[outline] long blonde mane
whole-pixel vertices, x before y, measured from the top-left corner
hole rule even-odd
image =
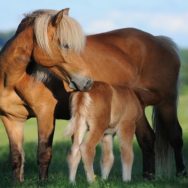
[[[78,22],[74,19],[68,16],[64,15],[57,28],[56,34],[59,41],[59,49],[63,51],[63,46],[68,45],[71,50],[73,50],[78,53],[82,51],[85,45],[85,36],[83,31],[81,27]],[[27,15],[27,17],[34,18],[34,32],[36,37],[37,43],[40,47],[41,48],[50,55],[51,54],[51,50],[48,38],[48,26],[50,22],[58,12],[59,11],[53,10],[39,10],[34,12],[29,15]]]

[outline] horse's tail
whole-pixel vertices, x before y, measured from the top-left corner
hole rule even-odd
[[[163,118],[164,114],[161,114],[161,110],[165,107],[162,105],[159,106],[154,106],[153,111],[152,119],[156,137],[155,146],[156,175],[159,177],[165,176],[169,178],[172,174],[172,168],[174,160],[174,153],[169,141],[168,134],[167,130],[165,129],[164,120]],[[179,62],[178,69],[180,66],[179,50],[174,41],[165,36],[156,36],[156,38],[160,41],[162,45],[172,52],[179,60]],[[173,83],[174,87],[168,97],[172,97],[171,106],[171,108],[176,108],[175,110],[177,114],[178,89],[178,77],[179,75],[177,73],[177,78],[175,83]]]
[[[161,43],[162,44],[167,48],[172,51],[179,57],[179,49],[176,43],[169,37],[160,35],[161,36],[156,36],[156,37]]]
[[[153,125],[155,132],[156,139],[155,142],[155,159],[156,173],[156,177],[171,177],[172,173],[173,153],[173,151],[168,140],[166,130],[164,130],[163,121],[160,116],[159,113],[160,113],[156,106],[153,109],[152,121],[153,119]]]

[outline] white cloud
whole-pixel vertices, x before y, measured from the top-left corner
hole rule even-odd
[[[102,20],[94,21],[88,25],[85,29],[86,29],[86,32],[91,33],[96,33],[106,31],[111,30],[115,28],[115,25],[113,21],[112,20],[104,19]]]
[[[172,32],[176,33],[184,33],[188,35],[188,27],[187,23],[188,17],[188,13],[184,13],[182,14],[177,14],[175,15],[171,14],[155,15],[154,20],[151,22],[150,23],[153,28],[165,30],[172,33]]]
[[[86,32],[93,33],[97,33],[107,31],[118,28],[127,27],[135,27],[152,33],[158,35],[167,35],[176,39],[174,40],[177,41],[181,38],[181,42],[184,36],[185,40],[183,46],[188,46],[188,41],[186,45],[186,40],[188,40],[188,25],[187,23],[188,17],[188,13],[184,12],[185,13],[159,12],[136,12],[132,11],[126,12],[115,10],[114,10],[109,13],[99,20],[94,20],[89,23],[85,28]]]

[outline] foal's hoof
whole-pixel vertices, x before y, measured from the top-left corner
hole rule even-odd
[[[186,169],[185,169],[181,171],[176,173],[176,176],[179,177],[187,177],[187,173]]]
[[[16,183],[20,183],[24,182],[24,176],[22,175],[14,175],[13,177],[13,181]]]
[[[143,175],[143,177],[145,180],[149,180],[150,181],[155,179],[155,174],[149,172],[145,172]]]
[[[74,180],[69,180],[69,183],[74,186],[76,185],[76,181]]]

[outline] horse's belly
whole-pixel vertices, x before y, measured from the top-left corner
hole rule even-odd
[[[148,89],[140,89],[136,88],[135,91],[140,101],[143,106],[154,105],[160,102],[161,98],[161,96],[157,91],[153,91]]]

